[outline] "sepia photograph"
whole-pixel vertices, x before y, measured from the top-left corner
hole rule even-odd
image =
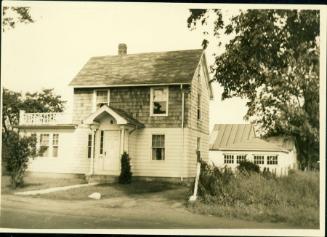
[[[53,233],[106,233],[143,234],[323,236],[325,231],[326,57],[326,9],[320,5],[225,4],[175,3],[2,1],[1,50],[1,177],[0,232]]]

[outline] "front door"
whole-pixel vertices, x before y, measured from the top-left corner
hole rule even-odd
[[[101,158],[100,159],[102,164],[100,165],[101,169],[100,172],[105,174],[114,175],[119,175],[120,171],[120,151],[119,153],[120,147],[120,131],[104,131],[103,142],[103,153]]]

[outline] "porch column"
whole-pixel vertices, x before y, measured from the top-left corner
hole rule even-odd
[[[91,129],[92,135],[92,140],[91,155],[91,159],[90,170],[90,174],[93,175],[94,173],[94,155],[95,151],[94,153],[95,143],[95,135],[96,129]]]
[[[98,124],[91,124],[90,127],[92,135],[92,141],[91,156],[90,173],[92,176],[94,173],[94,166],[95,150],[95,135],[98,128]]]

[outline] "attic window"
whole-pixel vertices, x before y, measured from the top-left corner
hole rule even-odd
[[[104,105],[109,105],[109,90],[97,90],[96,93],[96,109],[97,109],[103,106]]]
[[[151,88],[151,94],[150,92],[151,97],[150,102],[150,112],[151,116],[167,116],[168,114],[168,87],[154,87],[156,88]]]

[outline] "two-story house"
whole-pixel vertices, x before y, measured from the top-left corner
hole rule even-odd
[[[70,83],[74,91],[74,99],[73,114],[69,116],[63,113],[25,113],[21,111],[19,129],[24,133],[32,134],[37,137],[38,147],[42,147],[43,155],[31,160],[28,170],[37,172],[71,173],[93,175],[104,175],[117,176],[120,172],[120,157],[125,150],[130,156],[133,175],[145,177],[190,178],[195,176],[197,159],[200,153],[202,160],[208,160],[209,118],[209,99],[213,97],[208,75],[205,52],[201,49],[133,54],[127,54],[127,47],[124,43],[118,46],[118,55],[108,56],[92,57]]]

